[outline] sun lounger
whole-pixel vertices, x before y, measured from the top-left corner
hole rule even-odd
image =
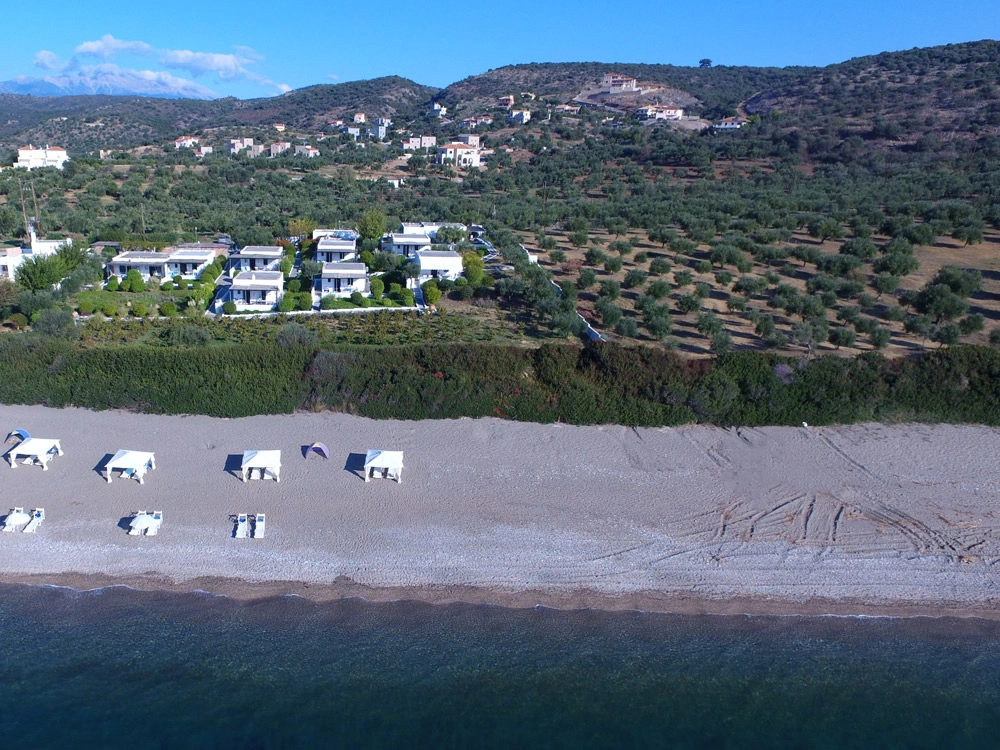
[[[238,514],[235,538],[241,539],[245,539],[249,537],[249,528],[248,517],[246,513]]]
[[[35,533],[38,527],[45,518],[45,512],[43,508],[36,508],[31,515],[31,519],[27,525],[23,530],[23,533]]]
[[[10,513],[6,517],[3,528],[3,532],[12,532],[17,530],[17,527],[21,526],[29,522],[30,518],[28,514],[24,512],[23,507],[14,507]]]
[[[146,535],[151,536],[156,535],[163,519],[163,515],[162,511],[154,511],[152,515],[153,522],[146,530]]]
[[[253,538],[263,538],[265,533],[265,513],[257,513],[255,520],[253,534]]]

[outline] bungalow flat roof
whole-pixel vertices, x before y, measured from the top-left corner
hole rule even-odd
[[[444,258],[461,260],[462,256],[454,251],[424,251],[418,254],[420,258],[432,258],[444,259]]]
[[[254,271],[241,273],[233,279],[231,289],[252,290],[261,290],[282,289],[284,285],[284,275],[279,271]]]
[[[279,246],[247,246],[236,251],[233,255],[246,257],[280,258],[283,254],[283,249]]]
[[[402,233],[392,233],[390,236],[393,243],[402,242],[406,243],[407,242],[422,242],[426,244],[431,244],[431,239],[426,233],[414,233],[412,234],[404,232]]]
[[[111,262],[142,262],[165,263],[169,260],[170,256],[165,253],[150,251],[127,251],[114,257]]]
[[[210,262],[215,256],[215,252],[211,249],[205,249],[185,248],[176,250],[169,255],[169,259],[174,262],[179,261],[195,261]]]
[[[352,278],[367,275],[367,266],[363,263],[343,263],[327,262],[323,264],[321,275],[329,278],[348,277]]]
[[[347,246],[353,249],[356,245],[356,238],[341,237],[334,235],[327,235],[322,237],[318,240],[317,249],[322,249],[325,247],[342,247]]]

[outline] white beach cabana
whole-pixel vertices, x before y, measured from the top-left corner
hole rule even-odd
[[[273,478],[276,482],[280,482],[280,462],[281,450],[249,450],[244,452],[241,467],[242,478],[244,482],[253,477],[254,470],[259,471],[260,478]]]
[[[108,483],[112,482],[113,471],[119,471],[121,477],[137,479],[142,485],[144,475],[148,470],[155,469],[155,458],[152,452],[135,451],[126,449],[120,449],[105,466],[106,478]]]
[[[403,466],[403,451],[368,450],[364,464],[365,476],[365,481],[378,477],[395,479],[397,483],[401,483],[401,473]]]
[[[28,438],[9,450],[7,454],[11,467],[16,469],[18,458],[23,459],[23,464],[36,465],[41,465],[43,470],[47,470],[47,463],[55,455],[63,455],[59,440],[39,438]]]

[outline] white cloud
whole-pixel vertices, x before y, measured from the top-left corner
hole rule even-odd
[[[107,60],[121,53],[148,55],[153,53],[154,48],[147,43],[140,41],[129,41],[117,39],[110,34],[106,34],[98,40],[84,42],[76,47],[74,54],[98,57]]]
[[[53,52],[46,50],[41,50],[34,55],[33,61],[35,66],[44,70],[60,71],[68,67],[68,63],[63,61]]]
[[[336,74],[330,74],[328,77],[329,80],[336,81],[340,81],[340,76]]]
[[[282,93],[288,93],[293,89],[290,85],[282,83],[283,84],[276,84],[277,89]]]
[[[248,78],[253,80],[257,77],[243,65],[251,60],[231,54],[200,52],[195,52],[187,50],[165,50],[160,53],[159,58],[160,63],[168,68],[185,70],[195,76],[211,73],[216,74],[220,79],[227,80],[238,78]]]

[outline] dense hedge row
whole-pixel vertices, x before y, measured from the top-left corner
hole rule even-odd
[[[134,346],[85,348],[71,342],[50,339],[43,342],[26,337],[5,336],[0,344],[0,401],[7,403],[37,403],[60,407],[70,405],[96,409],[122,408],[153,413],[191,413],[233,417],[294,411],[302,402],[308,390],[302,375],[314,352],[310,348],[298,346],[281,347],[271,342],[207,347],[168,347]]]
[[[1000,352],[984,347],[952,347],[907,360],[888,360],[875,353],[851,359],[829,356],[806,362],[758,352],[738,352],[707,360],[687,360],[667,352],[602,344],[581,347],[560,344],[531,349],[510,346],[457,344],[366,347],[318,350],[314,344],[269,341],[189,347],[135,345],[86,347],[74,342],[25,336],[5,336],[0,343],[0,402],[100,408],[123,408],[156,413],[195,413],[224,416],[290,412],[298,408],[341,410],[375,418],[421,419],[494,416],[523,421],[620,424],[653,426],[700,422],[724,425],[813,424],[914,420],[1000,424]]]

